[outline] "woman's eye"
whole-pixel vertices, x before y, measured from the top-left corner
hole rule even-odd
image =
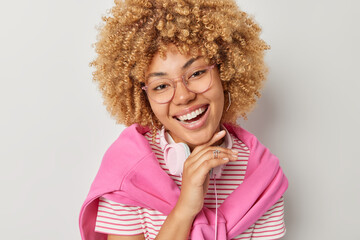
[[[206,68],[205,70],[199,70],[194,72],[190,77],[190,78],[194,78],[198,77],[202,75],[206,72]]]
[[[170,86],[167,84],[160,84],[158,85],[157,86],[153,88],[153,90],[158,91],[159,90],[163,90],[167,88],[168,87]]]

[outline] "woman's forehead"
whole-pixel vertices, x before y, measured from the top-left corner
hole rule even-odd
[[[200,56],[181,55],[179,52],[167,51],[165,57],[163,57],[159,54],[155,54],[145,74],[147,78],[156,75],[160,75],[154,73],[162,73],[161,75],[168,75],[169,74],[183,72],[189,69],[193,66],[206,64],[204,57]]]

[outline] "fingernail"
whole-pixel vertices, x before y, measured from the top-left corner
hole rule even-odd
[[[221,130],[221,131],[217,133],[217,135],[221,135],[224,131],[225,133],[225,130]]]
[[[232,157],[237,159],[238,156],[236,155],[232,155]]]
[[[236,150],[230,150],[234,153],[237,154],[240,153]]]
[[[229,158],[223,158],[224,161],[229,161]]]

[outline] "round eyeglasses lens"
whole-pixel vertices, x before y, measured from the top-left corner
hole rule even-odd
[[[150,98],[159,103],[165,103],[169,101],[170,101],[173,96],[175,88],[174,89],[173,83],[171,80],[167,79],[156,79],[151,82],[148,86],[148,88],[147,92]]]
[[[184,77],[185,77],[186,87],[191,91],[197,93],[201,93],[207,91],[210,86],[212,80],[211,71],[212,65],[211,67],[205,66],[207,67],[199,67],[191,70],[186,73]]]

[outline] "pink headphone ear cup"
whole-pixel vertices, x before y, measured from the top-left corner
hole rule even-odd
[[[188,157],[189,157],[191,153],[190,149],[187,144],[180,142],[181,143],[177,143],[183,146],[184,150],[185,161]]]
[[[166,164],[169,169],[170,174],[178,176],[182,176],[183,170],[184,163],[190,154],[190,150],[188,146],[186,144],[182,143],[173,143],[167,145],[164,150],[164,159]]]

